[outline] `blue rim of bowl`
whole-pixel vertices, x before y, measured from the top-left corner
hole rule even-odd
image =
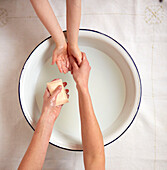
[[[100,32],[95,30],[87,29],[80,29],[80,31],[85,31],[94,32],[105,36],[111,39],[124,49],[125,51],[128,55],[132,61],[135,67],[138,74],[139,81],[140,83],[140,98],[138,106],[135,114],[132,120],[125,130],[117,137],[110,142],[109,142],[103,146],[106,146],[112,143],[122,136],[127,130],[130,127],[134,120],[138,112],[140,106],[142,94],[142,85],[140,75],[137,67],[134,61],[131,56],[128,52],[121,44],[111,37],[106,34]],[[22,112],[26,120],[31,128],[35,131],[35,130],[30,123],[27,118],[23,110],[22,103],[21,105],[20,90],[20,81],[25,65],[33,52],[39,47],[42,43],[51,38],[51,36],[49,36],[49,37],[45,39],[36,46],[32,51],[24,63],[24,64],[21,70],[19,78],[18,93],[19,101]],[[51,142],[48,142],[52,145],[57,147],[58,148],[63,149],[69,151],[75,151],[80,152],[84,150],[79,150],[71,149],[59,146]],[[67,32],[65,31],[67,30],[63,31],[63,32]]]

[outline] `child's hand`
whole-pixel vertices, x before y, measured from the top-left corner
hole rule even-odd
[[[77,64],[80,65],[82,61],[82,55],[80,50],[78,46],[79,45],[74,46],[70,46],[68,43],[68,54],[69,56],[73,56],[77,61]]]
[[[70,67],[69,60],[67,52],[67,45],[65,42],[65,44],[61,46],[57,46],[54,51],[53,53],[52,60],[52,65],[56,64],[55,63],[55,61],[57,65],[60,72],[63,73],[61,72],[67,73],[69,70],[69,65]]]

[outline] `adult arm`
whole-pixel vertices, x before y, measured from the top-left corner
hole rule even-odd
[[[18,169],[21,170],[25,170],[34,169],[38,170],[42,169],[49,142],[49,141],[51,134],[53,128],[54,122],[48,119],[48,117],[43,115],[39,120],[33,136],[30,144],[22,160]]]
[[[42,113],[40,118],[38,122],[33,136],[30,144],[20,164],[18,169],[21,170],[26,170],[33,169],[38,170],[42,169],[46,154],[50,138],[55,120],[56,120],[60,112],[62,106],[56,106],[56,99],[61,90],[61,86],[58,86],[52,95],[51,97],[50,94],[48,90],[46,89],[43,99],[44,100],[43,105]],[[66,85],[66,83],[63,84]],[[68,90],[65,91],[68,92]]]
[[[81,0],[66,0],[67,12],[67,31],[68,47],[68,51],[69,55],[71,55],[78,60],[78,64],[80,64],[82,60],[82,56],[78,46],[78,36],[80,23],[81,15]]]
[[[75,61],[72,57],[70,57],[70,61],[72,65],[72,69],[73,77],[76,82],[77,90],[78,90],[79,102],[80,115],[81,123],[82,140],[83,148],[84,159],[85,169],[88,170],[95,170],[93,169],[100,170],[104,170],[105,168],[105,160],[104,147],[102,134],[94,112],[88,87],[88,83],[90,68],[88,61],[85,54],[83,54],[83,60],[80,67],[79,68]]]

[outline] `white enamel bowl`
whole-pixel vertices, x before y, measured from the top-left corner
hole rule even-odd
[[[89,84],[90,93],[92,98],[94,110],[102,132],[105,146],[111,143],[120,137],[129,127],[132,123],[138,111],[141,99],[141,83],[139,73],[133,60],[129,54],[122,45],[110,37],[102,33],[91,30],[82,29],[79,33],[79,46],[81,50],[85,52],[92,68],[91,70]],[[50,141],[50,143],[61,148],[74,151],[82,150],[82,144],[80,128],[80,119],[79,114],[77,93],[75,84],[70,73],[66,74],[60,74],[56,65],[52,66],[51,63],[51,57],[55,45],[51,37],[49,37],[39,44],[32,52],[27,59],[21,71],[19,83],[19,96],[20,104],[23,114],[30,125],[34,130],[40,115],[42,104],[42,97],[46,87],[46,83],[56,78],[60,78],[68,83],[67,87],[70,91],[70,96],[69,103],[64,105],[58,118],[55,123]]]

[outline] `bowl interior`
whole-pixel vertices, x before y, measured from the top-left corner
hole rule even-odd
[[[123,133],[132,121],[136,113],[139,102],[140,92],[139,78],[134,64],[128,54],[121,46],[111,39],[103,35],[92,32],[81,31],[79,35],[79,46],[81,51],[85,52],[92,69],[90,74],[89,85],[90,92],[95,113],[102,131],[105,145],[113,141]],[[34,129],[41,113],[42,103],[42,98],[46,87],[46,83],[56,78],[60,78],[68,83],[67,87],[70,91],[70,96],[69,103],[64,105],[58,118],[55,123],[50,142],[60,147],[73,150],[82,150],[82,144],[80,127],[81,129],[78,105],[78,100],[76,86],[70,73],[64,74],[60,74],[56,65],[52,66],[51,61],[52,52],[55,47],[54,41],[50,38],[39,45],[31,54],[24,67],[20,80],[20,98],[23,111],[29,123],[30,123]]]

